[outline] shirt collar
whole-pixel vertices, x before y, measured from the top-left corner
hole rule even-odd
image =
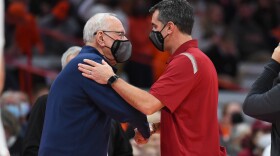
[[[178,48],[177,49],[170,57],[167,62],[167,64],[171,62],[174,58],[176,56],[187,51],[187,49],[192,48],[196,48],[198,47],[198,43],[197,40],[193,39],[195,40],[190,40],[184,43]]]
[[[82,46],[84,47],[82,48],[86,50],[83,50],[79,53],[94,53],[98,55],[110,65],[115,73],[116,73],[118,69],[117,70],[116,66],[111,66],[109,63],[101,53],[95,48],[94,47],[85,45],[86,46]]]
[[[94,53],[98,55],[103,58],[105,57],[95,48],[91,46],[86,45],[82,47],[84,48],[82,48],[83,50],[79,53]]]

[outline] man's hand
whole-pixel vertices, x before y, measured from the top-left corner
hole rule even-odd
[[[152,125],[152,129],[151,134],[160,133],[160,123],[153,123]]]
[[[279,63],[280,63],[280,42],[278,45],[274,50],[274,51],[272,55],[272,59],[273,59]]]
[[[81,71],[83,76],[93,80],[100,84],[107,84],[108,79],[115,74],[113,71],[111,66],[107,64],[107,62],[103,60],[102,59],[102,64],[100,64],[94,61],[88,59],[84,59],[84,62],[88,64],[90,65],[88,65],[80,63],[78,65],[78,69]]]
[[[146,144],[147,143],[149,139],[145,139],[137,129],[135,129],[135,134],[134,139],[137,144]]]

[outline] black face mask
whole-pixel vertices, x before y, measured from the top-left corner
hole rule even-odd
[[[232,124],[235,124],[233,125],[238,124],[244,122],[244,119],[242,113],[238,112],[236,112],[231,115],[231,120]]]
[[[116,62],[121,63],[126,61],[131,57],[132,45],[130,41],[128,40],[116,40],[111,37],[105,33],[103,34],[105,34],[109,37],[114,40],[114,41],[111,48],[106,46],[106,47],[110,49],[116,61]]]
[[[164,38],[161,33],[162,30],[165,28],[166,25],[164,25],[164,26],[161,30],[161,31],[155,31],[152,30],[149,35],[149,38],[155,47],[159,50],[163,52],[164,50],[164,39],[169,35],[167,34]]]

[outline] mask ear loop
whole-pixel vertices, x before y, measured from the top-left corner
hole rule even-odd
[[[167,24],[163,25],[165,26],[160,30],[160,34],[164,28],[165,28]]]
[[[104,55],[102,55],[106,60],[110,61],[114,61],[115,59],[110,59]],[[102,32],[106,35],[107,35],[107,36],[115,41],[112,37],[107,34],[104,32]],[[105,47],[111,50],[112,51],[111,48],[105,45]],[[96,32],[95,31],[93,35],[96,35],[98,33]],[[113,45],[115,43],[114,41]],[[113,57],[115,58],[115,56]],[[112,53],[113,53],[114,52],[112,52]]]
[[[164,28],[165,28],[167,24],[166,23],[162,29],[161,28],[160,34]],[[164,37],[162,38],[164,39],[170,34],[168,34]]]

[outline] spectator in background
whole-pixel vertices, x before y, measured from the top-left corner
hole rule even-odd
[[[222,111],[222,115],[221,119],[219,123],[222,135],[222,138],[224,142],[228,142],[228,141],[230,138],[232,131],[233,125],[232,118],[233,114],[237,114],[238,113],[240,115],[242,111],[241,104],[236,102],[230,102],[226,104],[223,107]]]
[[[236,14],[236,4],[241,0],[207,0],[207,2],[211,3],[215,3],[220,5],[222,7],[224,16],[224,23],[228,25],[231,21],[233,16],[234,17]]]
[[[41,1],[35,0],[28,0],[29,7],[28,5],[28,7],[31,13],[36,16],[41,17],[42,17],[50,13],[51,12],[51,8],[59,1],[57,0],[39,0]]]
[[[200,27],[202,34],[201,32],[200,36],[197,36],[199,41],[200,41],[199,47],[203,50],[207,50],[218,43],[221,39],[221,37],[225,32],[225,28],[223,11],[221,6],[219,4],[215,3],[208,3],[206,10],[203,17],[200,15]]]
[[[1,108],[3,108],[10,112],[17,120],[20,126],[21,126],[20,131],[20,136],[23,137],[25,133],[27,125],[27,115],[29,114],[30,110],[30,108],[29,99],[28,99],[26,94],[22,92],[18,91],[5,91],[1,97],[1,101],[2,103]]]
[[[271,142],[271,124],[261,121],[257,120],[251,125],[251,131],[250,135],[246,135],[248,136],[244,138],[243,139],[240,145],[241,145],[242,149],[237,150],[239,151],[238,156],[261,156],[266,146],[268,146]]]
[[[63,52],[64,50],[65,52],[68,47],[72,46],[73,43],[69,42],[66,41],[71,38],[77,37],[81,30],[79,25],[75,18],[72,17],[70,13],[71,6],[68,0],[60,0],[62,1],[58,1],[52,9],[50,14],[48,14],[40,19],[39,22],[40,28],[42,29],[43,35],[43,39],[46,46],[46,51],[48,51],[48,54],[53,54],[60,55],[60,54],[56,52]]]
[[[19,122],[15,116],[7,110],[4,108],[2,108],[1,113],[1,117],[3,122],[3,126],[5,131],[5,136],[6,140],[11,156],[20,156],[21,154],[22,149],[23,145],[23,140],[21,135],[20,134],[21,126]]]
[[[271,156],[279,156],[280,154],[280,126],[280,100],[279,96],[280,90],[279,80],[280,64],[280,43],[275,49],[270,60],[265,67],[264,70],[258,78],[254,83],[243,104],[243,109],[244,113],[254,118],[272,123],[272,128],[271,141],[272,139],[271,148]]]
[[[123,8],[126,4],[127,7],[130,7],[132,3],[131,2],[133,1],[129,0],[85,0],[83,1],[82,1],[78,9],[78,14],[80,18],[84,21],[87,21],[89,18],[98,13],[106,13],[108,12],[116,14],[116,15],[120,20],[123,24],[124,27],[127,32],[129,32],[129,29],[127,15],[126,15],[121,7],[122,6]]]
[[[224,32],[219,40],[214,44],[207,50],[205,51],[206,55],[210,58],[214,65],[217,71],[219,80],[219,89],[237,90],[241,88],[237,85],[238,63],[239,61],[238,57],[238,53],[234,40],[233,35],[229,32]]]
[[[244,125],[239,126],[243,121],[242,111],[241,104],[236,102],[229,102],[223,106],[222,112],[222,116],[219,123],[221,134],[220,141],[221,139],[221,144],[226,147],[227,151],[227,153],[231,156],[231,155],[235,155],[240,151],[241,143],[240,145],[241,140],[248,131],[247,129],[250,129]]]
[[[235,124],[233,128],[231,137],[228,144],[227,151],[229,156],[236,156],[247,147],[247,143],[248,142],[244,143],[245,141],[244,140],[248,139],[251,143],[251,137],[252,131],[250,125],[249,125],[246,123],[238,123],[240,124]],[[247,155],[245,156],[249,156],[251,155]]]
[[[30,107],[29,100],[26,94],[20,91],[5,91],[1,97],[1,101],[2,103],[1,107],[3,107],[8,111],[13,114],[13,116],[17,118],[21,125],[24,125],[26,122],[26,117],[30,110]]]
[[[81,50],[81,47],[75,46],[69,48],[68,49],[66,52],[64,52],[61,58],[61,66],[63,70],[69,62],[78,55],[78,54]]]
[[[12,51],[14,52],[18,48],[20,52],[28,57],[28,62],[27,62],[30,66],[32,63],[32,57],[33,47],[37,47],[37,50],[42,54],[44,51],[44,47],[42,42],[41,41],[38,28],[35,19],[35,17],[27,11],[26,7],[23,3],[15,1],[15,2],[10,3],[10,4],[7,11],[8,17],[7,19],[10,24],[15,25],[15,45],[12,45]]]
[[[265,41],[267,41],[269,45],[269,50],[272,51],[274,47],[277,43],[277,40],[273,37],[272,32],[272,30],[277,29],[275,28],[280,27],[280,16],[279,5],[275,4],[276,1],[274,0],[258,0],[257,3],[257,7],[256,12],[254,16],[254,19],[258,25],[259,25],[263,32],[266,38]]]
[[[134,2],[132,14],[129,18],[129,30],[128,37],[131,41],[133,45],[132,54],[131,58],[125,65],[124,70],[128,77],[129,82],[134,85],[138,87],[145,88],[150,88],[153,82],[153,75],[152,64],[154,57],[154,55],[157,51],[153,46],[148,37],[151,29],[151,25],[150,23],[151,17],[148,12],[149,6],[148,1],[136,0]]]
[[[237,49],[238,47],[240,53],[239,55],[242,60],[259,61],[266,61],[269,57],[269,50],[268,41],[264,35],[264,34],[260,26],[255,22],[253,16],[254,18],[255,9],[251,1],[249,0],[241,0],[238,5],[238,11],[237,15],[232,23],[232,29],[235,36],[235,41],[237,44]]]

